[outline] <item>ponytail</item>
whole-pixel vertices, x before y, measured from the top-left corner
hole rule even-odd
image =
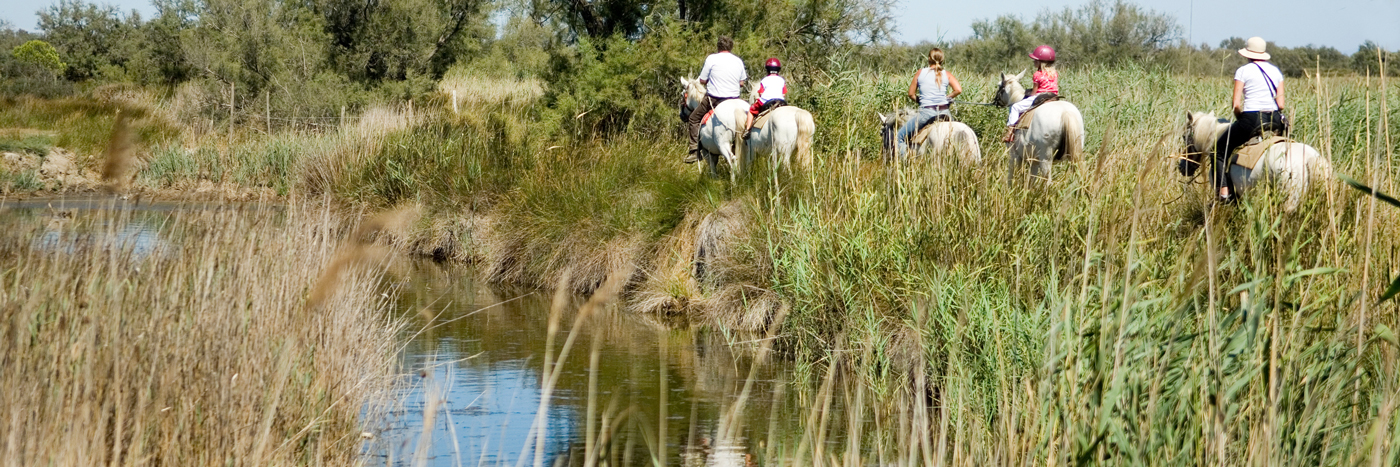
[[[944,69],[943,63],[945,58],[944,51],[940,48],[935,47],[930,50],[928,54],[927,66],[934,71],[934,78],[937,86],[943,86],[942,79],[942,73]]]

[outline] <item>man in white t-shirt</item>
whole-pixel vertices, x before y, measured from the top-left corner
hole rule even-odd
[[[697,79],[707,87],[707,94],[689,115],[687,122],[689,127],[690,139],[689,153],[685,160],[686,163],[693,163],[699,160],[699,134],[701,122],[713,107],[726,100],[740,97],[740,92],[747,78],[746,70],[742,59],[731,53],[733,42],[728,36],[720,36],[717,42],[717,52],[708,56]]]
[[[1267,60],[1271,57],[1266,51],[1266,42],[1261,37],[1252,37],[1246,41],[1246,47],[1237,52],[1251,61],[1235,71],[1232,104],[1236,117],[1235,121],[1216,143],[1213,164],[1214,181],[1220,201],[1233,202],[1234,195],[1229,176],[1229,169],[1232,163],[1229,157],[1232,152],[1265,129],[1282,133],[1287,130],[1283,112],[1284,104],[1284,77],[1280,70]]]

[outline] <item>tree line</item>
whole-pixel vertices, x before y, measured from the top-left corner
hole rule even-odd
[[[905,73],[919,66],[928,47],[945,47],[953,66],[981,73],[1021,69],[1026,51],[1041,43],[1055,44],[1064,65],[1166,67],[1179,73],[1224,74],[1243,61],[1233,53],[1244,41],[1233,37],[1216,46],[1187,44],[1176,18],[1120,0],[1042,12],[1030,19],[1010,14],[974,22],[970,38],[909,45],[892,40],[892,0],[591,0],[153,0],[155,12],[151,18],[87,0],[64,0],[38,11],[38,32],[0,25],[0,95],[61,96],[115,82],[154,90],[211,119],[230,115],[227,104],[263,113],[325,119],[375,101],[425,98],[445,75],[458,74],[500,79],[538,79],[546,84],[544,118],[554,113],[560,123],[586,125],[591,131],[614,131],[672,117],[677,76],[696,74],[719,34],[734,36],[737,54],[748,59],[754,76],[763,57],[779,56],[788,64],[784,71],[800,90],[849,70]],[[1349,55],[1330,46],[1282,47],[1269,44],[1275,61],[1288,75],[1378,72],[1376,44],[1368,42]]]

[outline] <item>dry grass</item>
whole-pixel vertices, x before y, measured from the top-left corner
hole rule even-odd
[[[295,189],[310,195],[330,194],[338,187],[345,187],[384,146],[389,135],[410,129],[424,122],[427,117],[409,104],[395,106],[375,106],[365,110],[353,126],[348,126],[337,132],[294,139],[298,154],[288,173],[282,175],[296,178]]]
[[[450,107],[458,110],[460,105],[469,108],[478,108],[482,106],[505,105],[517,106],[530,104],[544,95],[545,89],[544,84],[539,80],[534,78],[514,79],[492,78],[468,74],[450,74],[441,80],[438,87],[439,91],[448,97]],[[457,102],[450,102],[455,97]]]
[[[0,448],[8,465],[94,465],[139,464],[184,465],[355,464],[361,410],[374,393],[385,388],[392,372],[397,325],[386,317],[387,298],[379,294],[381,266],[360,264],[343,272],[317,308],[306,309],[308,293],[335,252],[345,228],[325,209],[294,207],[284,213],[258,210],[193,210],[158,219],[131,211],[101,212],[85,218],[43,213],[33,222],[18,222],[0,238],[0,254],[7,265],[0,273],[0,338],[0,413],[6,414]],[[130,235],[132,226],[149,226],[150,238]]]

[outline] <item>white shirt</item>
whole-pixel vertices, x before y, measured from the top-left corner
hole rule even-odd
[[[918,89],[919,103],[920,107],[928,107],[945,105],[949,103],[946,90],[950,85],[946,71],[936,72],[931,68],[927,68],[922,69],[917,79],[918,83]],[[939,80],[936,84],[935,77]]]
[[[719,52],[708,56],[700,73],[698,79],[706,81],[707,92],[710,96],[724,98],[736,98],[740,96],[741,90],[741,83],[747,79],[747,75],[742,59],[728,52]]]
[[[1284,77],[1279,69],[1271,63],[1265,62],[1252,62],[1237,69],[1233,80],[1243,82],[1243,96],[1242,111],[1248,112],[1259,111],[1276,111],[1278,108],[1274,97],[1277,92],[1277,86],[1282,84]],[[1265,72],[1273,84],[1272,89],[1265,77]]]
[[[757,99],[760,104],[764,104],[773,99],[778,99],[785,100],[786,88],[786,83],[784,78],[776,74],[770,74],[763,78],[759,83]]]

